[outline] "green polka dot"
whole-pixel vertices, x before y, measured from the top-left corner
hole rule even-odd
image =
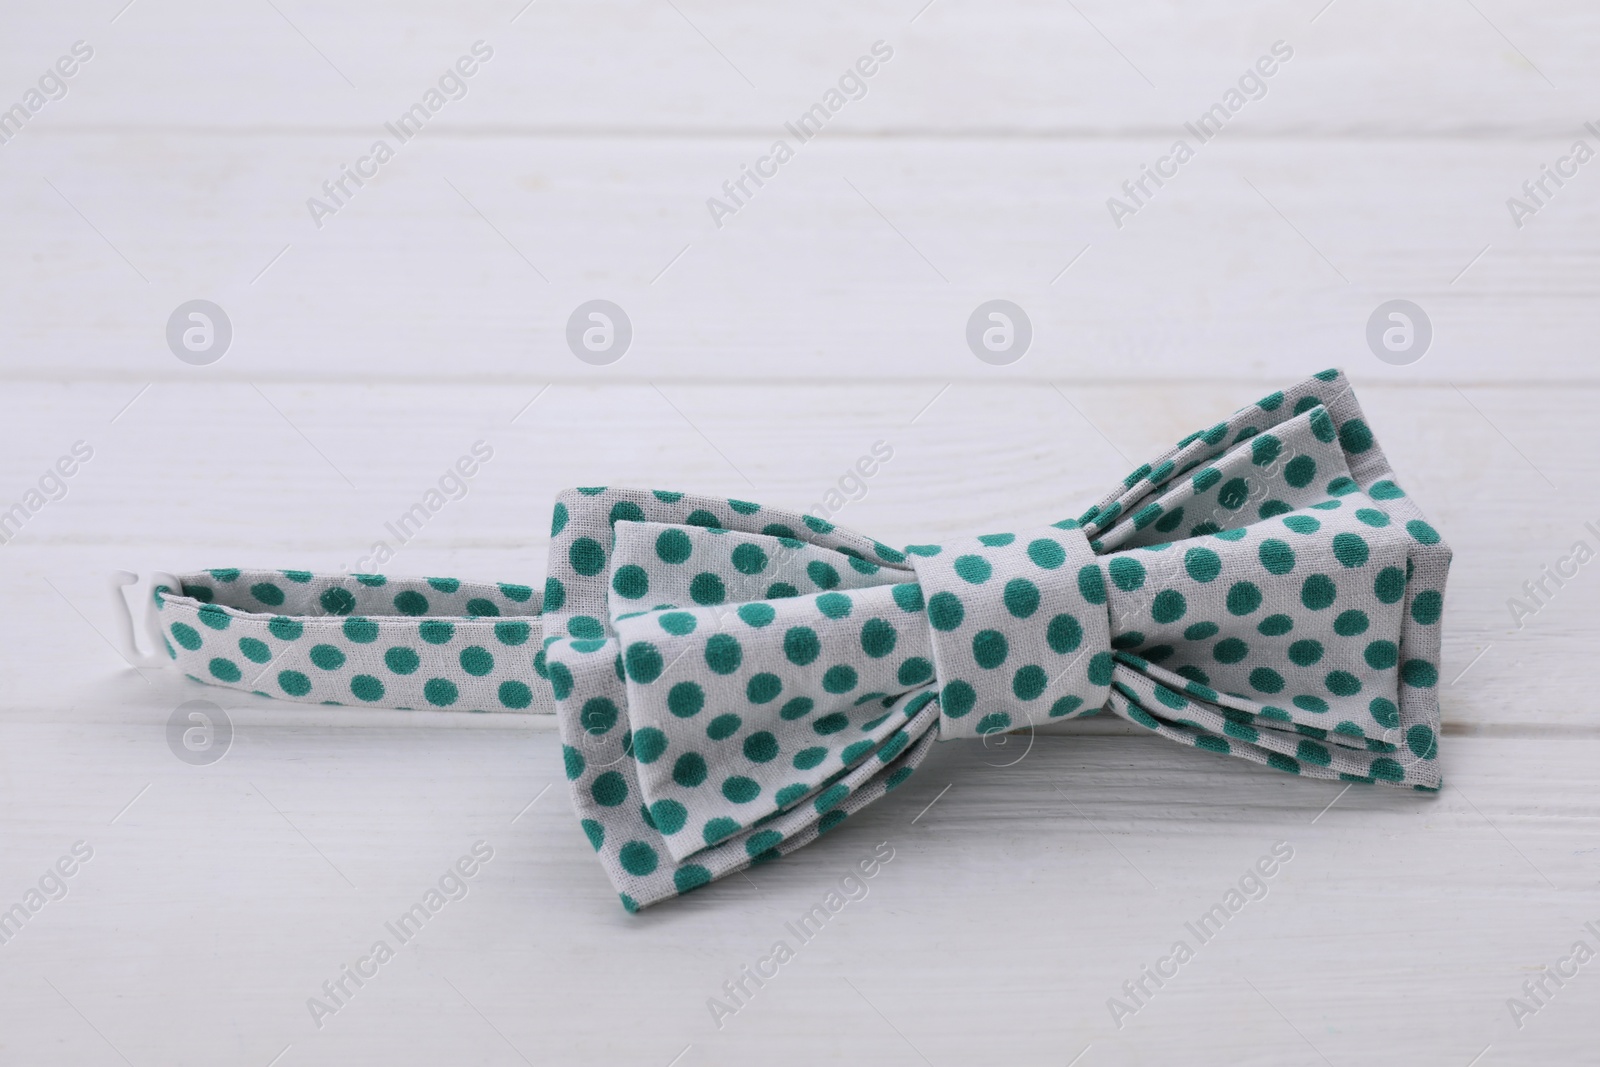
[[[1213,657],[1219,662],[1227,664],[1237,663],[1247,657],[1249,651],[1248,645],[1239,638],[1227,638],[1217,643],[1213,648]]]
[[[708,772],[706,762],[702,756],[694,752],[686,752],[678,757],[674,764],[672,775],[673,781],[678,785],[685,788],[696,788],[705,781]]]
[[[1394,667],[1398,660],[1398,647],[1394,642],[1386,640],[1379,640],[1368,643],[1364,651],[1364,659],[1373,670],[1384,670]]]
[[[796,626],[786,631],[784,638],[784,650],[786,658],[796,666],[806,666],[815,661],[821,650],[820,640],[813,629],[803,626]]]
[[[763,704],[768,703],[774,699],[782,692],[782,681],[777,675],[767,672],[762,672],[752,676],[746,684],[746,697],[752,704]]]
[[[653,873],[658,866],[659,858],[657,852],[648,844],[635,840],[627,843],[619,851],[619,860],[623,868],[630,874],[640,877]]]
[[[221,631],[227,629],[231,622],[231,618],[222,607],[212,604],[207,604],[199,609],[197,613],[198,619],[209,628]]]
[[[354,609],[356,602],[354,595],[348,590],[338,587],[330,587],[322,592],[319,598],[319,602],[324,610],[330,614],[339,616],[348,615]]]
[[[1324,683],[1331,693],[1337,696],[1346,697],[1354,695],[1361,690],[1362,684],[1356,676],[1348,672],[1336,670],[1328,673],[1325,678]]]
[[[1300,765],[1295,759],[1276,752],[1267,752],[1266,757],[1269,766],[1284,772],[1294,774],[1300,774]]]
[[[702,830],[702,837],[707,845],[712,845],[724,840],[741,829],[740,825],[733,819],[724,817],[718,817],[707,821]]]
[[[1231,746],[1225,739],[1210,735],[1201,734],[1196,736],[1194,740],[1195,747],[1221,754],[1227,754],[1231,752]]]
[[[827,757],[828,751],[825,747],[816,746],[803,749],[795,755],[792,761],[793,766],[800,770],[809,770],[819,765]]]
[[[969,554],[958,557],[954,562],[953,567],[957,575],[970,584],[981,584],[989,579],[992,575],[992,565],[981,556]]]
[[[427,584],[436,590],[448,594],[452,594],[458,591],[461,583],[457,579],[445,577],[431,577],[426,579]]]
[[[423,615],[429,610],[429,604],[426,598],[419,592],[408,590],[397,595],[393,600],[394,607],[403,615],[410,616],[418,616]]]
[[[488,616],[492,617],[500,615],[500,609],[491,601],[484,598],[472,598],[467,601],[466,608],[466,615],[475,617]]]
[[[1310,455],[1301,455],[1289,461],[1284,468],[1284,479],[1290,485],[1296,488],[1303,488],[1307,486],[1314,480],[1316,473],[1316,462]]]
[[[839,664],[829,668],[823,675],[822,684],[825,691],[834,694],[841,694],[849,691],[857,686],[858,676],[854,668],[845,664]]]
[[[658,557],[667,564],[681,564],[688,559],[692,551],[692,541],[684,531],[674,528],[670,528],[659,532],[654,546]]]
[[[342,625],[342,630],[345,637],[354,643],[361,644],[371,643],[377,639],[379,632],[378,624],[369,619],[357,615],[346,619]]]
[[[927,681],[933,674],[933,667],[930,661],[921,657],[911,657],[904,661],[897,670],[897,679],[902,686],[914,686]]]
[[[687,809],[679,802],[669,799],[655,801],[650,807],[650,813],[658,831],[669,836],[680,831],[687,821]]]
[[[1259,667],[1252,670],[1249,676],[1251,686],[1258,691],[1270,694],[1280,693],[1284,686],[1284,681],[1281,675],[1270,668]]]
[[[1202,584],[1212,582],[1221,572],[1221,560],[1216,552],[1205,548],[1191,548],[1186,552],[1184,560],[1186,571],[1191,579]]]
[[[896,647],[898,635],[893,625],[880,618],[869,619],[863,626],[860,635],[861,647],[868,656],[874,658],[882,658],[892,653]]]
[[[754,800],[760,795],[761,789],[759,783],[752,779],[744,776],[734,775],[724,780],[721,787],[722,794],[728,801],[738,804],[748,803]]]
[[[1217,501],[1220,506],[1229,510],[1236,510],[1247,501],[1249,494],[1249,487],[1247,481],[1240,477],[1235,477],[1222,485],[1217,494]]]
[[[492,654],[480,646],[469,646],[461,651],[459,655],[459,662],[463,670],[470,675],[480,677],[488,673],[493,669],[494,661]]]
[[[336,647],[328,644],[317,644],[310,649],[309,657],[314,665],[325,670],[336,670],[343,666],[346,661],[346,655]]]
[[[841,580],[837,569],[830,565],[819,560],[814,560],[806,565],[806,572],[811,581],[819,588],[826,590],[834,589],[839,585]]]
[[[179,645],[188,650],[198,650],[202,644],[202,639],[195,629],[183,623],[173,623],[170,628],[170,632]]]
[[[569,512],[564,503],[558,502],[554,507],[552,515],[551,538],[556,537],[563,531],[569,519]]]
[[[1302,585],[1301,602],[1306,609],[1315,610],[1326,609],[1334,603],[1337,595],[1337,589],[1331,578],[1322,574],[1314,574],[1307,577]]]
[[[724,713],[713,718],[708,724],[706,730],[707,736],[713,740],[723,740],[737,732],[744,725],[740,716],[730,713]]]
[[[1082,703],[1082,698],[1075,696],[1066,696],[1059,699],[1053,703],[1049,711],[1049,717],[1061,717],[1072,714]]]
[[[646,519],[639,505],[631,501],[622,500],[614,503],[609,513],[609,520],[613,525],[620,521],[642,522]]]
[[[439,706],[447,706],[455,702],[459,694],[456,685],[447,679],[439,678],[434,678],[427,681],[424,686],[424,696],[432,704]]]
[[[303,624],[295,620],[279,616],[270,620],[268,626],[269,632],[275,637],[281,640],[290,641],[298,639],[303,634]],[[198,647],[198,637],[196,634],[196,645],[187,647]],[[177,626],[183,624],[174,624],[174,630]]]
[[[525,684],[519,681],[507,680],[499,684],[497,695],[503,707],[519,709],[528,707],[532,699],[531,689]]]
[[[572,690],[574,683],[570,670],[563,663],[555,662],[548,665],[547,671],[554,698],[559,701],[565,700]]]
[[[1196,493],[1203,493],[1220,482],[1222,478],[1221,472],[1214,468],[1208,467],[1193,475],[1192,484]]]
[[[1186,640],[1193,641],[1200,641],[1208,639],[1218,633],[1220,628],[1216,623],[1209,621],[1201,621],[1186,628],[1183,635]]]
[[[380,680],[370,675],[358,674],[352,678],[350,687],[353,695],[362,700],[370,702],[382,699],[385,692],[385,688]]]
[[[928,600],[927,610],[930,625],[936,630],[946,632],[959,628],[964,618],[964,608],[959,598],[951,592],[943,591],[935,594]]]
[[[1404,594],[1406,578],[1405,573],[1397,567],[1385,567],[1378,573],[1374,585],[1374,594],[1382,603],[1389,604],[1397,602]]]
[[[572,542],[568,550],[568,560],[573,570],[582,575],[589,576],[597,574],[604,568],[606,557],[605,549],[594,539],[587,537],[580,537]]]
[[[958,679],[949,682],[944,686],[940,696],[941,708],[944,715],[950,718],[960,718],[970,713],[976,702],[977,694],[971,685],[964,681]]]
[[[982,717],[975,728],[975,732],[981,736],[1003,731],[1010,728],[1012,724],[1011,716],[1003,712],[989,713]]]
[[[1378,724],[1387,728],[1393,728],[1399,726],[1399,714],[1398,709],[1394,702],[1383,697],[1373,698],[1369,705],[1369,712]]]
[[[1059,568],[1066,560],[1066,551],[1057,541],[1047,538],[1040,538],[1031,541],[1027,547],[1027,554],[1034,564],[1044,569],[1051,570]]]
[[[1416,594],[1412,599],[1411,613],[1413,620],[1420,625],[1432,625],[1438,621],[1442,613],[1442,597],[1439,592],[1432,590],[1426,590]]]
[[[242,678],[242,674],[238,666],[229,659],[222,657],[215,657],[210,660],[208,667],[211,674],[221,681],[229,683],[237,682]]]
[[[494,631],[497,639],[500,643],[511,646],[517,646],[526,642],[530,636],[531,630],[529,623],[516,621],[509,621],[495,624]]]
[[[1319,661],[1324,656],[1324,646],[1318,641],[1311,639],[1307,639],[1293,642],[1287,650],[1288,658],[1297,666],[1309,666]]]
[[[1114,662],[1111,652],[1103,651],[1092,656],[1087,671],[1087,677],[1090,683],[1097,686],[1109,685],[1113,676]]]
[[[1253,438],[1251,446],[1251,459],[1253,464],[1257,466],[1265,466],[1273,462],[1282,453],[1282,442],[1275,436],[1269,433],[1264,433]]]
[[[815,603],[819,611],[826,617],[832,619],[840,619],[848,616],[852,609],[852,602],[849,597],[841,593],[821,593],[816,599]]]
[[[1350,419],[1339,428],[1339,438],[1341,446],[1348,454],[1363,454],[1374,445],[1374,440],[1370,430],[1361,419]]]
[[[814,701],[807,697],[797,697],[785,703],[779,713],[781,720],[790,721],[803,717],[811,712],[814,708]]]
[[[656,622],[666,632],[675,636],[685,636],[693,632],[697,627],[698,621],[693,614],[686,612],[667,612],[657,616]]]
[[[1369,547],[1362,537],[1353,533],[1345,532],[1334,535],[1332,543],[1335,558],[1346,567],[1352,568],[1364,565],[1368,560],[1370,553]]]
[[[1406,733],[1406,742],[1413,754],[1422,759],[1435,759],[1437,752],[1436,738],[1433,731],[1428,725],[1418,723],[1411,726]]]
[[[627,564],[616,569],[612,577],[611,587],[618,595],[628,599],[639,599],[647,595],[649,590],[649,574],[640,566],[633,564]]]
[[[1008,643],[1004,634],[997,630],[985,629],[975,634],[972,640],[972,654],[978,665],[985,669],[992,669],[1001,665],[1008,655]]]
[[[598,851],[604,843],[605,833],[603,825],[594,819],[582,819],[581,824],[585,834],[594,849]]]
[[[387,667],[394,673],[403,675],[410,674],[417,670],[420,663],[420,658],[416,652],[409,648],[396,646],[387,650],[384,657]]]
[[[1427,523],[1421,520],[1411,520],[1406,523],[1406,529],[1411,536],[1423,545],[1431,545],[1439,543],[1441,539],[1440,535]]]
[[[1276,575],[1284,575],[1293,570],[1295,563],[1295,553],[1286,542],[1275,539],[1264,539],[1258,547],[1258,557],[1263,567],[1270,573]]]
[[[897,605],[903,610],[909,613],[921,612],[924,608],[924,600],[920,586],[914,583],[897,584],[891,588],[891,594]]]
[[[736,612],[739,618],[748,625],[755,628],[761,628],[771,623],[777,614],[771,606],[761,603],[747,603],[740,606]]]
[[[742,574],[751,575],[757,574],[764,570],[769,562],[766,554],[759,546],[752,543],[743,543],[734,549],[732,553],[732,562],[735,568]]]
[[[664,667],[664,661],[658,648],[653,643],[640,641],[629,645],[625,653],[626,677],[641,684],[649,684],[659,676]]]
[[[246,637],[239,639],[238,646],[242,655],[247,659],[256,663],[266,663],[272,658],[271,650],[265,643],[253,638]]]
[[[310,692],[311,683],[308,677],[303,673],[292,670],[284,670],[279,673],[278,682],[281,689],[286,693],[292,696],[303,696]]]
[[[565,603],[565,586],[554,575],[547,577],[544,589],[543,600],[543,610],[548,613],[560,610]]]
[[[1158,593],[1153,600],[1151,612],[1153,620],[1162,624],[1174,623],[1183,617],[1187,609],[1186,598],[1175,589],[1166,589]]]
[[[1138,560],[1128,556],[1116,556],[1110,560],[1108,568],[1112,582],[1123,592],[1133,592],[1142,587],[1146,577],[1146,570]]]
[[[1274,614],[1266,617],[1257,624],[1257,631],[1264,636],[1279,636],[1289,633],[1293,628],[1293,621],[1291,617],[1285,614]]]
[[[779,753],[779,747],[776,737],[769,731],[758,731],[747,736],[743,743],[743,753],[748,760],[757,763],[771,762]]]
[[[1037,610],[1040,600],[1040,591],[1034,583],[1025,578],[1018,577],[1010,580],[1005,587],[1003,601],[1009,613],[1014,617],[1022,619],[1030,617]]]
[[[1013,677],[1012,686],[1013,693],[1019,700],[1030,701],[1039,697],[1048,685],[1048,676],[1042,667],[1030,664],[1019,668]]]
[[[1370,624],[1369,619],[1365,612],[1355,609],[1343,611],[1335,620],[1333,626],[1336,633],[1347,637],[1359,635],[1367,630]]]
[[[690,597],[698,604],[705,606],[720,604],[726,599],[726,590],[721,578],[711,572],[703,572],[696,575],[690,583]]]
[[[1401,676],[1407,685],[1418,688],[1429,688],[1435,685],[1437,681],[1437,670],[1433,665],[1422,659],[1410,659],[1405,662],[1401,669]]]
[[[1303,535],[1309,535],[1321,529],[1321,523],[1313,517],[1305,515],[1290,515],[1283,519],[1284,525],[1293,532]]]
[[[1241,581],[1233,584],[1227,595],[1226,602],[1227,611],[1236,616],[1247,615],[1255,611],[1260,606],[1262,599],[1261,591],[1253,582]]]
[[[579,714],[579,726],[594,737],[606,734],[615,726],[620,714],[619,710],[613,701],[603,696],[591,698],[585,702]]]
[[[696,683],[689,680],[673,684],[668,694],[668,706],[671,713],[680,718],[692,717],[701,711],[705,702],[704,690]]]
[[[654,727],[645,727],[634,733],[632,745],[633,755],[637,762],[650,765],[664,753],[668,745],[668,739],[662,731]]]
[[[284,602],[285,596],[280,587],[270,582],[262,582],[251,586],[250,591],[253,597],[261,603],[271,606],[279,606]]]

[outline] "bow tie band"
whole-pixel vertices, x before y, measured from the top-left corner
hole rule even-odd
[[[166,653],[192,680],[308,703],[367,705],[402,709],[552,712],[549,684],[540,677],[542,636],[539,591],[527,585],[466,583],[452,578],[389,579],[382,575],[320,575],[309,572],[218,569],[158,580],[153,590],[154,617]]]
[[[544,603],[546,672],[559,714],[566,773],[585,832],[630,912],[800,848],[909,779],[935,740],[969,738],[1109,710],[1173,741],[1310,777],[1437,788],[1439,618],[1451,551],[1397,483],[1342,374],[1328,370],[1183,440],[1074,521],[897,550],[819,519],[740,501],[608,487],[567,491],[556,502]]]

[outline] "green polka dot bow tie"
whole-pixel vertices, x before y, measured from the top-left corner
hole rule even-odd
[[[1076,521],[896,549],[811,516],[674,492],[597,488],[563,492],[555,506],[544,608],[546,673],[559,715],[566,775],[585,831],[629,911],[802,847],[908,780],[934,741],[975,737],[1108,710],[1170,740],[1312,777],[1440,788],[1436,757],[1439,620],[1451,551],[1398,485],[1342,374],[1330,370],[1242,410],[1139,469]]]

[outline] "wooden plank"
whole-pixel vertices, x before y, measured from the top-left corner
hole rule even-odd
[[[17,220],[0,242],[0,306],[17,341],[6,362],[11,375],[112,377],[118,381],[304,379],[587,381],[811,377],[1074,378],[1247,375],[1289,380],[1334,363],[1378,381],[1491,382],[1594,380],[1588,344],[1597,327],[1599,185],[1576,178],[1519,230],[1504,203],[1570,142],[1566,137],[1538,141],[1238,140],[1212,142],[1117,228],[1106,201],[1171,148],[1171,138],[1054,141],[838,140],[809,144],[719,229],[705,204],[768,146],[765,139],[418,139],[317,229],[305,204],[369,143],[345,134],[241,137],[150,133],[59,136],[12,142],[0,187]],[[167,350],[165,324],[179,303],[202,296],[223,306],[233,323],[232,348],[211,367],[188,367]],[[1419,363],[1391,368],[1368,350],[1366,324],[1379,304],[1399,296],[1418,302],[1432,322],[1434,342]],[[612,366],[590,367],[567,348],[565,326],[579,304],[601,296],[622,305],[634,326],[632,347]],[[967,321],[981,302],[1001,296],[1022,305],[1034,327],[1029,351],[1007,368],[980,363],[966,343]]]
[[[447,715],[420,713],[363,725],[329,721],[330,709],[236,709],[233,749],[209,768],[181,764],[165,747],[165,708],[148,704],[124,710],[119,721],[8,719],[0,752],[12,815],[3,867],[7,895],[18,895],[78,839],[95,849],[63,900],[45,906],[5,948],[9,1047],[35,1048],[48,1038],[75,1062],[115,1062],[107,1043],[133,1062],[269,1061],[382,1063],[436,1056],[485,1062],[667,1061],[737,1063],[776,1046],[787,1063],[867,1055],[893,1063],[936,1062],[1066,1062],[1090,1045],[1083,1062],[1307,1063],[1426,1058],[1466,1063],[1488,1045],[1500,1062],[1571,1061],[1589,1038],[1598,992],[1585,968],[1518,1030],[1505,1003],[1538,968],[1565,956],[1596,914],[1592,742],[1462,739],[1448,743],[1449,786],[1441,796],[1303,781],[1137,736],[1042,737],[1022,760],[979,745],[942,745],[904,791],[797,855],[633,918],[622,913],[574,822],[556,772],[556,736],[524,719],[481,717],[492,729],[431,728]],[[385,927],[479,839],[495,850],[467,890],[403,947]],[[857,899],[803,944],[786,929],[882,841],[895,851]],[[1294,851],[1265,887],[1204,944],[1187,929],[1280,841]],[[381,938],[397,956],[318,1029],[305,1002]],[[797,954],[718,1030],[705,1003],[784,938]],[[1118,1030],[1106,1002],[1181,939],[1196,954]]]
[[[1400,8],[1365,0],[1207,5],[1015,2],[975,6],[938,2],[763,6],[760,16],[715,4],[468,2],[441,7],[415,3],[323,9],[299,2],[224,9],[191,0],[133,8],[116,18],[84,2],[17,12],[0,53],[18,93],[76,39],[98,49],[65,98],[39,116],[50,128],[377,128],[415,102],[476,39],[496,50],[459,100],[446,104],[434,122],[447,128],[632,132],[774,131],[817,101],[879,39],[895,54],[829,125],[855,133],[1112,133],[1171,129],[1203,112],[1281,39],[1294,53],[1238,118],[1255,132],[1423,134],[1577,130],[1597,81],[1584,45],[1597,35],[1597,14],[1582,4],[1426,3]]]

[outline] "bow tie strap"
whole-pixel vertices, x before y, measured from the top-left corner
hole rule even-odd
[[[321,575],[303,571],[242,570],[229,568],[176,576],[181,589],[155,586],[151,605],[169,657],[193,680],[274,697],[318,704],[350,704],[404,709],[551,712],[549,689],[534,661],[541,653],[543,636],[539,592],[528,585],[471,583],[450,578],[394,579],[379,575]]]

